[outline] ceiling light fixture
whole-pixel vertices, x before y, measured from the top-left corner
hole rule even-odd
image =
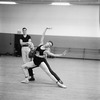
[[[49,5],[53,5],[64,6],[70,6],[71,4],[67,2],[53,2]]]
[[[18,4],[16,2],[8,1],[0,1],[0,4]]]

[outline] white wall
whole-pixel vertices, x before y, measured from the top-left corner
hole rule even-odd
[[[0,32],[2,29],[2,17],[3,19],[2,14],[3,16],[2,11],[2,7],[0,5]]]
[[[31,34],[42,34],[43,31],[45,27],[49,26],[53,28],[53,29],[48,31],[47,34],[48,35],[53,35],[70,36],[77,36],[94,37],[100,37],[99,32],[100,34],[99,27],[99,6],[84,6],[80,5],[64,6],[59,6],[41,5],[28,5],[22,4],[24,5],[19,4],[17,5],[0,5],[0,32],[3,33],[16,33],[19,28],[20,31],[22,27],[27,27],[28,29],[28,33]]]

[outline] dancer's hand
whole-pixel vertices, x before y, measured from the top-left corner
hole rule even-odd
[[[51,27],[47,27],[46,29],[53,29]]]
[[[66,55],[67,51],[66,49],[62,54],[62,55]]]

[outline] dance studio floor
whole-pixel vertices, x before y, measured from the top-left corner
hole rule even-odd
[[[67,88],[65,89],[58,87],[47,75],[41,68],[38,68],[34,69],[35,75],[36,80],[33,82],[28,83],[30,84],[24,84],[20,82],[24,79],[24,75],[20,66],[22,65],[22,61],[21,57],[3,56],[1,56],[0,59],[0,100],[100,100],[100,61],[88,60],[69,59],[57,58],[49,58],[48,61],[52,68],[60,77],[63,81],[66,86],[67,84]]]

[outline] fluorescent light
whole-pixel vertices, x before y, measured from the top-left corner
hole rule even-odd
[[[58,5],[67,6],[72,5],[70,3],[66,2],[53,2],[49,5]]]
[[[0,4],[18,4],[16,2],[6,1],[0,1]]]

